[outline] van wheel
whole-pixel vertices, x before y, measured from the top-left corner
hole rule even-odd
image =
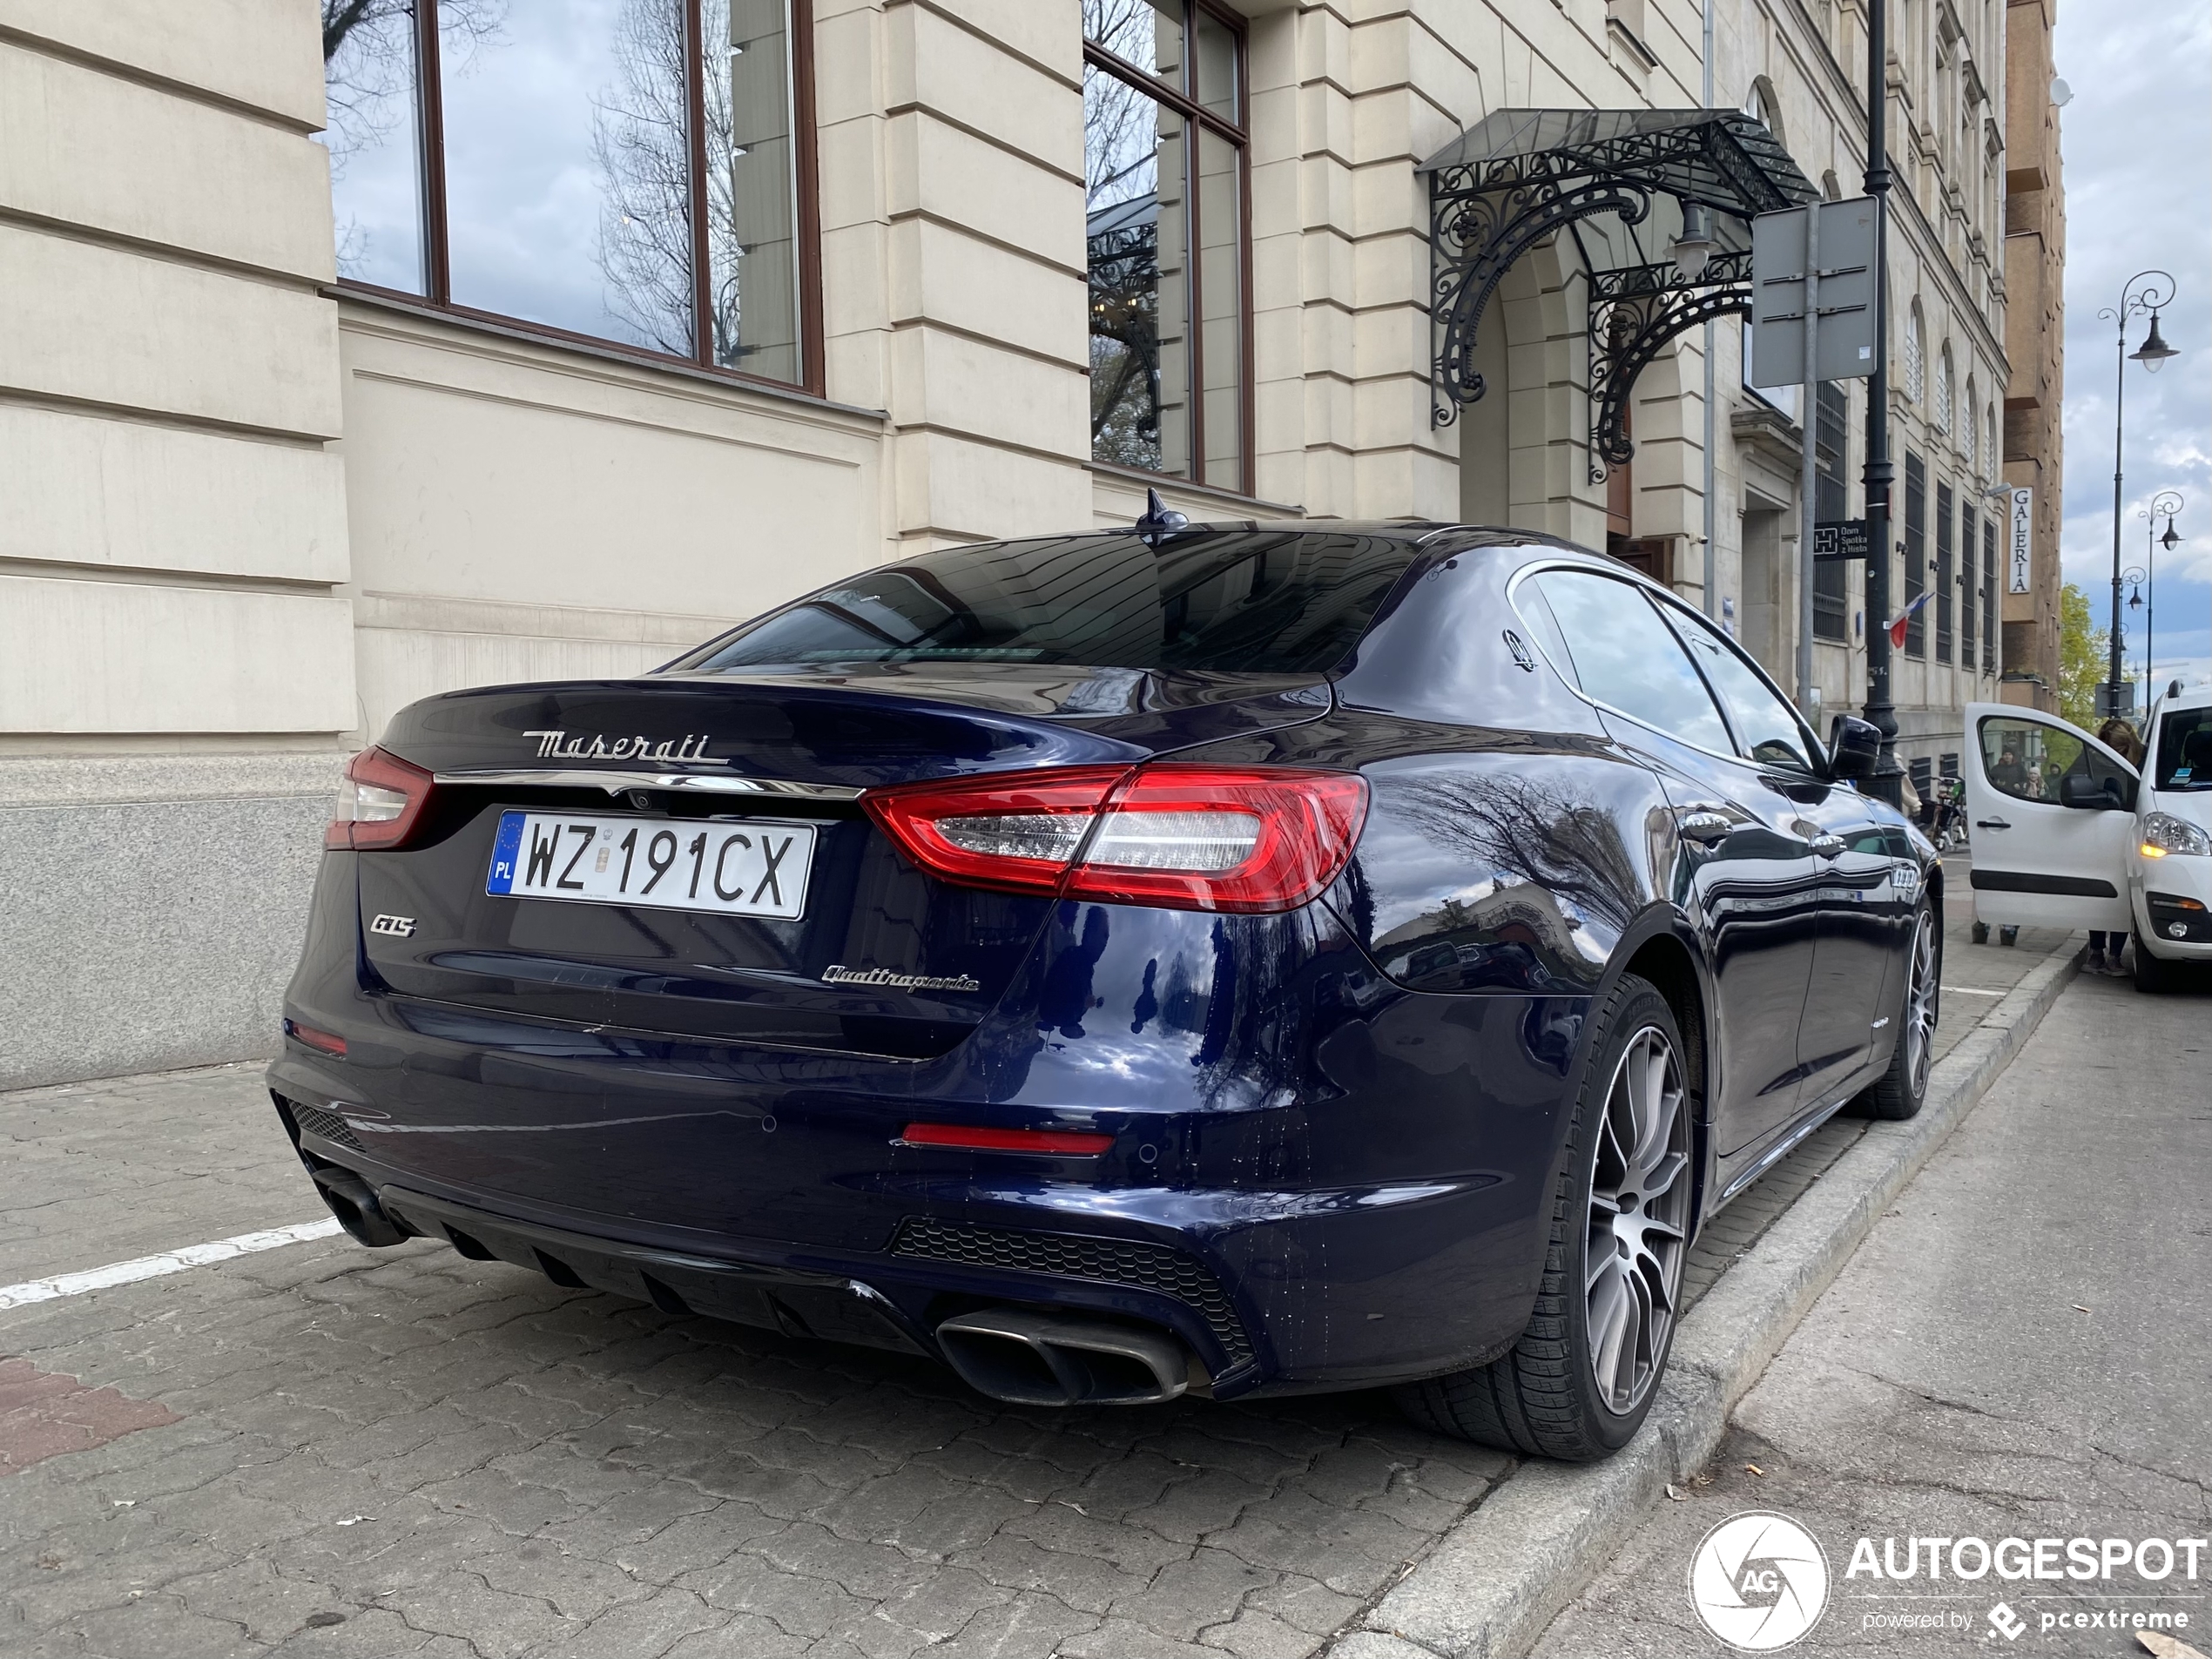
[[[1590,1063],[1575,1103],[1554,1199],[1544,1270],[1530,1323],[1513,1349],[1494,1363],[1401,1387],[1396,1399],[1413,1421],[1438,1433],[1529,1454],[1581,1462],[1604,1457],[1630,1440],[1648,1413],[1663,1372],[1679,1309],[1693,1201],[1692,1113],[1681,1035],[1669,1004],[1648,981],[1624,974],[1601,1011]]]
[[[2133,974],[2134,986],[2140,994],[2158,994],[2173,990],[2176,976],[2174,966],[2160,960],[2148,951],[2140,931],[2133,935]]]
[[[1939,1009],[1940,939],[1932,909],[1924,901],[1917,912],[1903,996],[1895,1018],[1899,1027],[1889,1066],[1882,1076],[1851,1102],[1852,1114],[1884,1120],[1905,1120],[1918,1116],[1925,1103]]]

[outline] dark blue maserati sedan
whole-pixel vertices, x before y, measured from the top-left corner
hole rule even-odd
[[[1750,660],[1702,617],[1618,563],[1531,533],[1438,525],[1189,524],[1156,509],[1133,528],[937,550],[837,582],[636,678],[474,689],[420,701],[350,765],[269,1080],[283,1123],[321,1196],[363,1244],[421,1238],[663,1308],[939,1360],[995,1399],[1050,1406],[1393,1386],[1416,1420],[1446,1432],[1564,1460],[1601,1457],[1635,1431],[1664,1367],[1696,1229],[1832,1112],[1911,1116],[1925,1093],[1937,1006],[1943,870],[1922,836],[1853,785],[1871,768],[1873,728],[1843,719],[1826,747]]]

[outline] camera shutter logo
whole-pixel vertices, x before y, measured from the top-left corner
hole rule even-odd
[[[1734,1516],[1710,1529],[1692,1557],[1689,1579],[1689,1600],[1707,1629],[1723,1642],[1746,1652],[1770,1652],[1791,1646],[1812,1629],[1824,1610],[1829,1595],[1830,1570],[1819,1542],[1798,1523],[1777,1514],[1753,1512]]]

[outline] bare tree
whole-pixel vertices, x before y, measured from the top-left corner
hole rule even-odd
[[[1158,404],[1158,163],[1161,106],[1130,84],[1095,69],[1086,76],[1084,115],[1090,306],[1091,412],[1094,453],[1127,464],[1156,467],[1161,463]],[[1155,62],[1157,13],[1150,0],[1083,0],[1085,36],[1143,66]]]
[[[320,0],[321,38],[330,118],[326,138],[336,173],[349,153],[381,144],[395,126],[413,118],[418,66],[415,37],[419,0]],[[437,17],[442,53],[460,59],[497,35],[505,20],[507,0],[439,0]]]
[[[676,0],[623,0],[613,46],[621,83],[595,99],[593,151],[604,188],[597,259],[607,285],[609,310],[636,332],[641,341],[676,355],[691,356],[694,348],[695,257],[691,227],[688,91],[689,44],[683,8]],[[719,95],[726,149],[728,91],[725,84]],[[706,103],[713,111],[718,77],[708,75]],[[709,140],[716,130],[710,112]]]
[[[1504,871],[1552,893],[1616,928],[1628,925],[1631,896],[1643,888],[1633,858],[1608,814],[1521,772],[1497,770],[1481,773],[1418,779],[1402,788],[1406,810],[1436,845],[1455,848],[1474,867]]]
[[[694,326],[708,327],[711,361],[734,368],[756,347],[744,339],[742,269],[746,252],[737,241],[738,162],[747,151],[738,140],[734,88],[726,71],[728,6],[707,0],[701,91],[703,184],[708,255],[707,318],[692,322],[696,283],[686,75],[688,50],[681,7],[673,0],[624,0],[616,39],[622,85],[604,94],[597,105],[594,151],[609,201],[603,212],[598,260],[610,291],[610,308],[651,342],[685,356],[692,353]]]

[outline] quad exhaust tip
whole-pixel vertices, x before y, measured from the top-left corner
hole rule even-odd
[[[329,1209],[345,1231],[358,1242],[371,1248],[384,1248],[403,1243],[412,1234],[386,1211],[365,1181],[352,1171],[327,1164],[312,1169],[311,1177]]]
[[[1157,1404],[1177,1399],[1190,1387],[1194,1358],[1180,1341],[1160,1331],[1103,1319],[1008,1308],[986,1310],[950,1318],[935,1330],[940,1348],[953,1368],[977,1392],[1007,1403],[1049,1406]]]

